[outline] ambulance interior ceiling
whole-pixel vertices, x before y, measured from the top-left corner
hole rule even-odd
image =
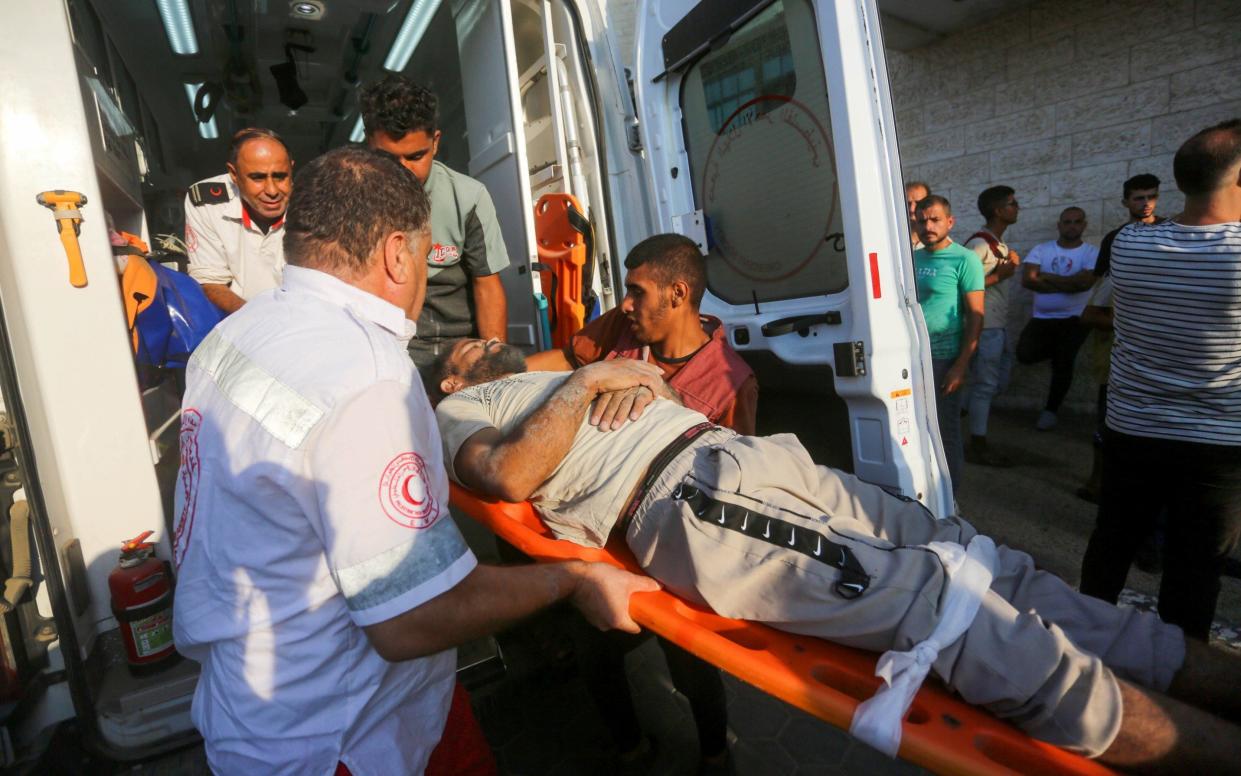
[[[468,162],[459,59],[450,2],[419,0],[183,0],[193,20],[197,53],[175,55],[157,5],[182,6],[181,0],[67,0],[78,45],[103,81],[112,86],[133,126],[142,134],[152,182],[156,188],[183,188],[195,180],[223,173],[229,137],[239,129],[253,125],[273,129],[286,140],[296,164],[349,141],[358,120],[357,85],[377,80],[413,4],[434,11],[403,72],[439,94],[443,138],[438,158],[456,169],[465,170]],[[215,84],[221,91],[214,117],[214,140],[201,136],[212,132],[197,122],[185,84]]]
[[[71,0],[66,0],[86,74],[93,73],[111,89],[133,128],[142,136],[152,191],[180,190],[196,179],[222,173],[228,138],[241,127],[268,126],[285,137],[296,162],[308,160],[357,136],[357,85],[377,80],[411,10],[429,11],[429,21],[403,72],[434,90],[440,98],[442,138],[439,159],[458,170],[467,170],[468,158],[460,66],[450,0]],[[1027,4],[1027,0],[879,0],[888,48],[904,50],[923,46],[952,31]],[[184,8],[192,21],[193,53],[176,54],[161,17],[160,5],[174,14]],[[189,96],[200,83],[220,89],[212,125],[197,122]],[[539,39],[540,30],[528,27],[533,13],[515,13],[520,57],[532,50],[520,42]],[[517,12],[529,0],[517,0]]]

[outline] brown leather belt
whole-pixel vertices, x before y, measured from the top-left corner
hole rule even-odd
[[[645,497],[660,475],[673,459],[687,448],[694,439],[708,431],[719,427],[707,421],[688,428],[671,441],[652,461],[613,530],[617,532],[624,533]]]

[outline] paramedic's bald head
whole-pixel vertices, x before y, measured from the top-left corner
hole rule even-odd
[[[299,170],[286,219],[284,249],[287,264],[324,271],[401,307],[410,319],[416,319],[425,292],[426,260],[430,242],[430,203],[419,181],[391,155],[360,146],[350,146],[329,151]]]

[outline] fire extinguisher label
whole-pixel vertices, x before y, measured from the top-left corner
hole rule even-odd
[[[165,610],[129,623],[138,658],[150,657],[166,650],[171,645],[173,640],[171,610]]]

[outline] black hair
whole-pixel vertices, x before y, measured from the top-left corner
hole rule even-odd
[[[438,100],[435,94],[402,75],[390,73],[378,81],[361,88],[359,98],[360,110],[366,135],[370,136],[380,129],[398,139],[412,132],[422,131],[432,136],[439,128]]]
[[[442,382],[457,373],[452,366],[452,355],[459,340],[455,340],[450,343],[448,348],[441,352],[430,365],[420,370],[425,391],[432,406],[436,405],[446,397],[441,387]]]
[[[355,275],[365,270],[376,244],[391,231],[418,233],[429,229],[430,202],[417,178],[392,155],[362,146],[350,145],[327,152],[297,170],[285,222],[284,251],[288,264],[331,270],[343,269]]]
[[[1124,182],[1123,187],[1123,198],[1127,199],[1134,190],[1158,189],[1161,183],[1160,179],[1153,174],[1143,173],[1131,177]]]
[[[1225,176],[1241,158],[1241,118],[1235,118],[1201,130],[1184,143],[1176,153],[1173,162],[1174,175],[1178,188],[1187,196],[1199,196],[1212,193],[1227,183]]]
[[[704,259],[696,244],[687,237],[673,233],[665,233],[646,238],[633,247],[625,259],[624,266],[630,270],[646,266],[660,286],[666,287],[678,280],[685,282],[689,288],[690,303],[697,309],[700,304],[706,288],[706,273]]]
[[[952,207],[950,202],[947,198],[940,195],[931,194],[918,201],[915,206],[915,211],[923,211],[933,206],[938,205],[944,209],[946,215],[952,216]]]
[[[984,219],[989,220],[994,216],[996,210],[1004,206],[1007,198],[1015,194],[1014,188],[1004,185],[998,185],[987,188],[978,195],[977,206],[980,213]]]

